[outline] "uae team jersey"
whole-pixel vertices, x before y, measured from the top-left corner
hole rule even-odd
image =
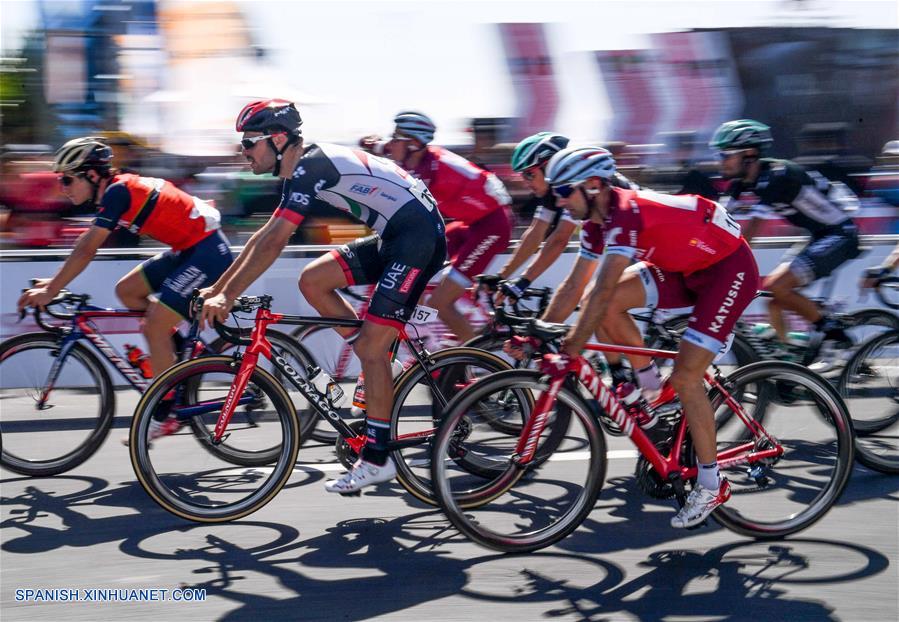
[[[761,158],[760,174],[753,184],[747,184],[741,180],[736,180],[728,187],[726,208],[731,212],[748,208],[754,216],[762,216],[764,212],[772,212],[815,235],[851,220],[847,213],[858,208],[858,198],[842,183],[830,181],[815,171],[806,171],[792,161]]]
[[[496,210],[511,205],[512,200],[501,181],[492,173],[480,168],[464,158],[442,147],[429,145],[422,160],[412,173],[424,182],[438,202],[438,207],[442,215],[468,224],[474,223]]]
[[[422,211],[436,214],[436,202],[424,184],[388,159],[372,155],[360,149],[318,142],[309,146],[300,159],[291,177],[284,182],[281,199],[275,215],[297,224],[316,206],[331,206],[356,218],[383,237],[386,231],[392,233],[404,229],[404,220],[410,213]],[[410,220],[417,228],[418,218]]]
[[[643,190],[638,191],[613,188],[609,214],[604,225],[606,232],[606,253],[626,256],[635,261],[648,261],[667,271],[688,274],[708,267],[724,259],[739,247],[742,237],[740,227],[719,203],[694,195],[669,195]]]
[[[93,224],[111,231],[120,226],[129,229],[132,233],[146,235],[178,251],[192,247],[220,228],[220,213],[209,204],[182,191],[166,180],[130,174],[120,174],[113,177],[102,197]]]

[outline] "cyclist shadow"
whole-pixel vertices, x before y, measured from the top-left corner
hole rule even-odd
[[[137,534],[121,543],[121,552],[136,557],[174,560],[182,562],[199,561],[204,564],[190,572],[196,575],[213,575],[210,579],[186,587],[205,589],[208,597],[219,597],[233,601],[240,606],[224,615],[222,620],[241,620],[253,617],[327,619],[333,617],[356,619],[376,617],[455,594],[465,586],[468,560],[450,558],[448,551],[437,551],[435,547],[448,530],[445,521],[433,511],[389,521],[382,519],[353,519],[340,522],[321,535],[299,541],[297,530],[281,525],[247,522],[213,526],[205,525],[189,526],[179,538],[203,543],[191,548],[178,548],[168,553],[156,553],[146,534]],[[247,548],[241,543],[248,541],[248,529],[275,529],[279,535],[270,543]],[[271,578],[279,589],[259,589],[259,575]],[[170,543],[174,540],[158,529],[151,535],[160,537],[159,543]],[[336,600],[334,595],[347,595]]]
[[[94,477],[61,475],[49,478],[15,478],[2,480],[6,491],[11,483],[25,481],[31,482],[19,495],[0,498],[6,518],[0,523],[0,530],[3,534],[0,550],[10,553],[42,553],[65,547],[87,547],[120,540],[137,535],[143,537],[165,529],[184,528],[185,522],[163,510],[151,500],[137,482],[126,482],[115,488],[106,480]],[[25,534],[17,536],[13,530],[17,530]]]
[[[542,617],[576,617],[583,620],[608,620],[628,613],[639,620],[658,620],[669,617],[701,615],[706,618],[743,620],[750,616],[755,618],[835,620],[834,610],[824,601],[792,596],[787,589],[794,585],[817,586],[863,578],[882,572],[890,565],[887,558],[873,550],[849,544],[817,540],[792,540],[785,543],[742,542],[730,544],[703,552],[676,549],[653,552],[639,565],[650,569],[643,574],[600,591],[568,588],[566,579],[559,580],[525,568],[521,573],[529,579],[528,587],[518,598],[536,597],[551,594],[558,600],[567,601],[567,606],[546,611]],[[818,547],[826,548],[819,556],[824,566],[834,554],[834,549],[842,548],[866,560],[862,569],[840,576],[816,576],[816,557],[799,553],[804,547],[813,551]],[[750,551],[737,551],[742,547],[750,547]]]

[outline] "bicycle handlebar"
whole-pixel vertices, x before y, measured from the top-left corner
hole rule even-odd
[[[888,299],[884,294],[883,289],[889,289],[899,292],[899,276],[887,276],[877,280],[874,287],[877,298],[886,306],[895,310],[899,309],[899,303]],[[893,299],[895,300],[899,300],[899,294]]]

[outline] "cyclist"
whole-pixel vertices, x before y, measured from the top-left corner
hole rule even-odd
[[[431,144],[436,128],[432,120],[421,112],[399,112],[394,119],[395,129],[392,139],[385,144],[385,150],[395,162],[424,182],[433,194],[443,215],[454,220],[446,229],[447,249],[451,265],[439,284],[431,293],[428,304],[436,308],[440,318],[461,342],[474,338],[475,332],[466,317],[456,309],[455,302],[472,286],[474,277],[484,272],[492,259],[507,248],[511,235],[510,197],[503,184],[496,176],[445,148]]]
[[[679,289],[684,297],[694,303],[693,313],[681,343],[669,382],[678,395],[688,421],[699,464],[697,481],[684,506],[671,521],[672,526],[682,528],[697,525],[730,496],[729,483],[718,475],[715,418],[703,384],[704,372],[731,332],[738,316],[752,299],[758,287],[758,270],[751,250],[741,234],[740,229],[721,205],[696,195],[674,196],[647,191],[615,188],[608,183],[615,169],[606,151],[598,148],[560,150],[549,162],[546,175],[560,205],[577,218],[603,219],[607,234],[602,264],[585,308],[563,342],[562,356],[550,357],[547,366],[569,367],[569,357],[577,356],[597,326],[603,323],[616,296],[620,277],[632,261],[650,258],[672,290]]]
[[[745,239],[750,242],[758,229],[762,213],[772,212],[781,216],[794,225],[806,229],[811,235],[811,240],[794,256],[788,257],[765,278],[761,286],[772,293],[769,309],[770,323],[780,343],[786,342],[787,332],[783,311],[788,309],[810,322],[823,337],[821,365],[828,366],[834,349],[852,345],[841,324],[833,318],[825,316],[819,306],[797,291],[818,279],[830,275],[837,267],[859,255],[858,229],[846,212],[858,208],[857,198],[843,183],[831,182],[815,171],[806,171],[791,161],[762,157],[773,144],[770,127],[748,118],[723,123],[714,133],[709,144],[718,154],[722,176],[732,180],[726,193],[728,200],[726,206],[729,212],[749,208],[753,217],[744,230]]]
[[[76,206],[96,206],[97,211],[91,227],[81,235],[63,265],[52,278],[39,280],[38,285],[24,293],[18,301],[19,309],[29,306],[43,307],[88,266],[97,250],[114,230],[121,226],[133,233],[149,236],[172,248],[143,262],[118,281],[115,287],[116,295],[125,307],[131,310],[146,310],[141,326],[149,348],[151,369],[158,373],[172,365],[175,359],[172,335],[176,326],[188,316],[189,300],[193,289],[213,283],[233,262],[228,241],[220,230],[220,213],[212,205],[182,191],[166,180],[117,171],[111,167],[112,150],[100,137],[83,137],[66,142],[55,154],[53,171],[58,173],[63,194]],[[163,422],[154,420],[150,433],[151,439],[162,434]]]
[[[210,288],[203,291],[202,321],[225,320],[236,298],[272,264],[310,210],[327,204],[356,217],[376,232],[317,258],[303,269],[298,285],[303,295],[322,316],[356,318],[354,310],[335,290],[352,285],[377,283],[360,330],[334,329],[354,347],[366,379],[367,442],[352,471],[326,484],[328,492],[347,493],[394,478],[396,471],[387,449],[393,390],[389,350],[400,329],[404,326],[430,278],[442,267],[446,254],[445,225],[426,186],[389,160],[356,149],[325,143],[304,144],[301,117],[293,102],[272,98],[247,105],[237,117],[236,130],[243,133],[241,147],[254,175],[269,173],[284,180],[280,202],[270,220],[253,235],[231,268]]]
[[[532,193],[523,209],[525,213],[533,213],[533,219],[514,252],[496,275],[505,282],[500,285],[500,292],[495,299],[498,305],[505,295],[515,299],[520,298],[524,290],[562,254],[577,224],[568,212],[557,208],[554,196],[544,178],[545,165],[554,154],[568,145],[569,141],[567,137],[551,132],[541,132],[523,139],[512,152],[511,163],[513,171],[519,173]],[[508,280],[529,257],[533,258],[524,273],[515,280]]]

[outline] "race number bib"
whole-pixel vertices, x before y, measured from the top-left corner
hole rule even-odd
[[[423,325],[437,318],[437,310],[433,308],[423,305],[417,305],[411,314],[409,322],[416,325]]]

